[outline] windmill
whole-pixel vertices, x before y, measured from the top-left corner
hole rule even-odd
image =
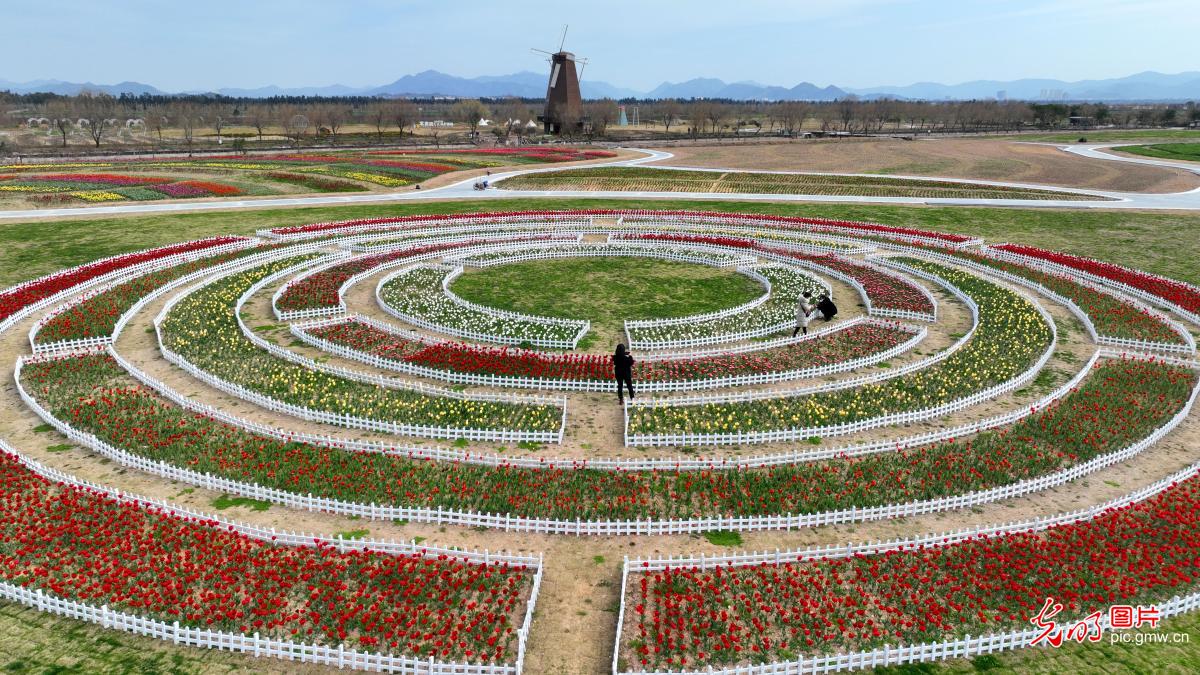
[[[549,134],[561,133],[564,129],[564,124],[580,127],[583,122],[581,94],[579,84],[582,71],[576,73],[576,62],[586,67],[588,59],[576,59],[575,54],[563,50],[568,27],[564,24],[559,50],[554,53],[534,48],[533,52],[547,55],[551,68],[548,83],[544,112],[538,119],[543,122],[545,132]]]

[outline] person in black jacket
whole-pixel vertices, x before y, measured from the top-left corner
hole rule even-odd
[[[827,294],[823,294],[820,300],[817,304],[817,309],[820,313],[826,322],[830,321],[837,313],[837,308]]]
[[[623,403],[622,383],[628,388],[629,393],[631,400],[635,396],[632,384],[632,367],[634,360],[632,356],[627,352],[624,344],[618,344],[613,356],[614,376],[616,381],[617,387],[618,400]]]

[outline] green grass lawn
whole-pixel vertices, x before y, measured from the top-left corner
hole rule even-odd
[[[1117,151],[1149,157],[1173,160],[1183,160],[1200,162],[1200,142],[1195,143],[1173,143],[1117,147]]]
[[[1200,130],[1168,129],[1114,129],[1110,130],[1096,130],[1088,131],[1084,130],[1035,134],[1018,134],[1000,137],[1018,140],[1061,143],[1075,143],[1081,138],[1087,138],[1088,142],[1096,143],[1124,141],[1128,140],[1137,141],[1150,139],[1193,140],[1200,140]]]
[[[623,336],[623,320],[671,317],[711,312],[745,303],[763,294],[763,287],[752,279],[735,271],[697,264],[637,257],[569,258],[529,261],[479,269],[469,269],[451,285],[451,290],[470,301],[496,308],[536,315],[591,320],[593,333],[603,346]]]
[[[833,195],[867,195],[893,197],[987,199],[1103,199],[1099,197],[1044,190],[990,186],[948,181],[903,179],[881,177],[673,170],[639,167],[603,167],[564,170],[556,172],[526,174],[503,180],[496,185],[501,188],[523,190],[558,190],[751,193]]]
[[[217,234],[252,234],[256,229],[331,220],[422,213],[455,213],[479,210],[610,208],[705,209],[874,221],[892,225],[933,229],[985,237],[992,241],[1009,240],[1096,257],[1200,284],[1200,236],[1200,214],[1150,212],[861,205],[670,200],[514,199],[479,202],[435,202],[418,204],[346,206],[144,215],[131,217],[77,218],[54,220],[0,221],[0,285],[7,285],[108,255]]]

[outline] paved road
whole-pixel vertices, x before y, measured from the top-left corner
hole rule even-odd
[[[804,195],[745,193],[705,193],[602,191],[537,191],[490,189],[482,191],[474,189],[475,177],[442,187],[396,193],[377,193],[204,202],[172,202],[49,209],[0,211],[0,219],[58,218],[83,215],[119,215],[269,208],[274,207],[336,205],[419,201],[439,199],[463,199],[480,200],[560,197],[629,199],[666,198],[678,200],[780,201],[799,202],[1061,208],[1078,208],[1098,210],[1143,209],[1200,210],[1200,188],[1187,192],[1163,194],[1131,193],[1076,189],[1033,184],[957,179],[945,179],[951,182],[1036,189],[1068,193],[1083,193],[1107,197],[1113,201],[1081,201],[1065,195],[1061,200],[926,198],[837,195]],[[1200,168],[1165,160],[1115,156],[1101,150],[1121,144],[1058,146],[1065,151],[1098,160],[1131,162],[1181,168],[1200,173]],[[591,166],[632,166],[671,159],[672,153],[646,149],[632,149],[644,154],[636,158],[596,164]],[[492,182],[523,174],[561,171],[563,167],[522,169],[491,176]],[[697,170],[692,168],[654,165],[661,170]],[[894,178],[932,180],[922,176],[889,176]],[[758,171],[762,173],[801,173],[805,172]],[[863,174],[820,174],[854,176]],[[702,169],[717,172],[730,169]]]

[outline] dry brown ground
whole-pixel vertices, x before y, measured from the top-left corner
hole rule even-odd
[[[1186,171],[1084,158],[1069,154],[1050,146],[989,139],[934,139],[910,141],[895,139],[838,139],[834,140],[802,140],[772,144],[691,146],[671,148],[676,157],[658,163],[665,165],[710,168],[892,174],[1018,182],[1079,188],[1134,192],[1167,193],[1190,190],[1200,186],[1200,177]]]

